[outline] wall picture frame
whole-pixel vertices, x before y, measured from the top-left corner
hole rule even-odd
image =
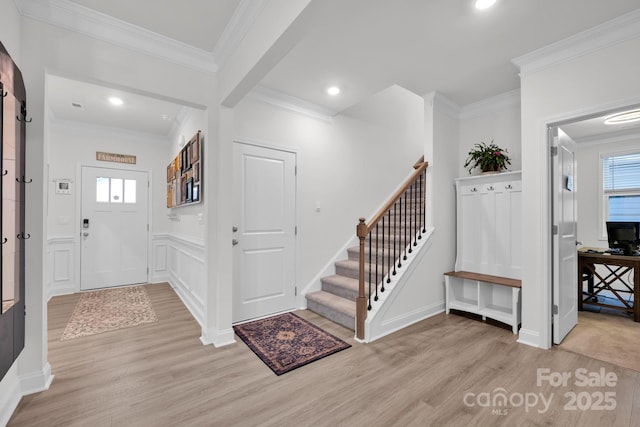
[[[167,167],[167,208],[173,208],[201,202],[202,198],[202,191],[203,155],[203,146],[202,131],[197,131],[193,136],[180,150]]]

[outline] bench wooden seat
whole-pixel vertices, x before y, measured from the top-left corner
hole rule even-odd
[[[480,281],[500,285],[521,288],[521,280],[499,276],[490,275],[465,271],[450,271],[452,272],[443,273],[447,276],[457,277],[459,278]]]

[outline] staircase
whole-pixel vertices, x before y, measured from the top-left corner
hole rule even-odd
[[[369,291],[373,296],[367,301],[377,301],[378,292],[384,292],[384,285],[390,282],[412,251],[411,248],[418,237],[415,232],[416,222],[421,221],[420,230],[424,225],[424,214],[425,210],[424,189],[421,179],[420,192],[415,184],[405,188],[394,196],[376,216],[377,225],[373,223],[371,232],[364,240],[364,296],[369,299]],[[321,278],[321,291],[306,293],[307,308],[316,313],[352,330],[356,330],[356,301],[359,295],[360,246],[354,246],[347,249],[348,258],[335,262],[335,274]]]

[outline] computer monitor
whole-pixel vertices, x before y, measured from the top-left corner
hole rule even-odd
[[[640,242],[640,222],[608,222],[606,224],[607,228],[608,240],[610,249],[619,249],[626,255],[630,255],[637,250]]]

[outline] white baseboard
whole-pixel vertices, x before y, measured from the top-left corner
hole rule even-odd
[[[445,303],[444,300],[428,306],[422,307],[387,320],[383,321],[373,333],[367,334],[368,336],[366,341],[371,342],[405,328],[413,324],[429,318],[444,312],[445,308]]]
[[[527,330],[522,327],[519,332],[519,336],[517,342],[523,344],[528,345],[534,347],[546,349],[546,347],[542,346],[540,342],[540,334],[536,331]]]
[[[17,365],[15,362],[12,367],[9,369],[0,383],[0,426],[6,426],[19,403],[22,396],[20,389],[20,382],[17,373]]]
[[[213,345],[217,348],[236,343],[233,329],[207,331],[203,328],[202,334],[200,340],[203,345]]]
[[[51,373],[51,365],[47,362],[41,371],[34,372],[20,375],[20,388],[22,395],[26,395],[48,390],[54,378],[54,377]]]
[[[0,383],[0,426],[6,426],[17,407],[22,397],[26,395],[48,390],[52,382],[54,377],[51,373],[51,366],[47,362],[41,371],[18,375],[17,370],[18,363],[14,363]]]

